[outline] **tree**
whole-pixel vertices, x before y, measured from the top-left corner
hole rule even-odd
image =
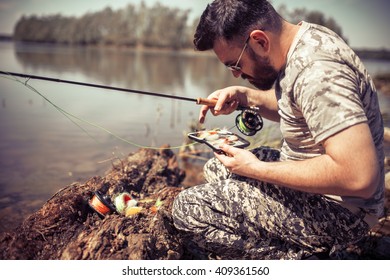
[[[199,19],[190,24],[187,23],[190,10],[182,10],[175,8],[170,8],[159,3],[149,8],[142,2],[138,7],[131,4],[122,9],[115,11],[108,7],[95,13],[88,13],[78,18],[74,17],[65,17],[60,14],[40,17],[34,15],[29,17],[22,16],[15,26],[14,33],[15,40],[22,41],[43,42],[73,44],[108,44],[132,46],[139,44],[147,47],[168,48],[177,49],[193,46],[192,40]],[[284,4],[279,9],[279,13],[290,22],[297,23],[302,20],[323,25],[331,29],[343,37],[342,30],[332,17],[328,18],[320,11],[308,11],[304,8],[296,9],[290,13]]]
[[[347,42],[349,41],[345,38],[343,34],[342,29],[336,22],[332,17],[327,18],[322,12],[318,11],[309,11],[305,8],[296,8],[290,13],[287,8],[283,3],[278,9],[278,11],[281,15],[284,18],[288,21],[296,24],[302,21],[306,21],[312,23],[321,25],[326,27],[332,30],[345,40]]]

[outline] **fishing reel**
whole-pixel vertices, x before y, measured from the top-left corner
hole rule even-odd
[[[256,109],[252,108],[246,108],[242,110],[242,111],[236,118],[236,126],[240,132],[247,136],[252,136],[254,135],[263,128],[263,121],[262,117],[258,113]]]

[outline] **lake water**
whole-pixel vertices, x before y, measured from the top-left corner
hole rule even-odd
[[[59,189],[75,181],[83,182],[95,175],[102,175],[110,168],[112,159],[123,157],[139,149],[116,138],[97,126],[101,126],[119,136],[140,145],[158,147],[164,144],[179,146],[187,139],[184,132],[189,132],[189,125],[197,119],[199,106],[190,102],[64,84],[33,80],[29,80],[27,84],[33,87],[56,105],[79,118],[67,117],[36,93],[23,84],[2,76],[0,80],[0,132],[0,232],[8,229],[18,224],[29,214],[36,210]],[[235,79],[213,55],[194,55],[189,52],[149,52],[124,49],[106,49],[26,44],[15,44],[11,42],[0,42],[0,70],[52,77],[61,79],[177,95],[193,98],[205,97],[216,89],[235,84],[248,85],[243,81]],[[235,115],[215,118],[209,116],[206,128],[223,127],[233,128]],[[372,61],[364,61],[372,75],[384,72],[390,72],[390,62]],[[266,121],[264,131],[271,131],[271,138],[278,137],[277,125]],[[390,98],[380,95],[382,111],[389,114]],[[94,126],[79,120],[86,120]],[[19,81],[26,82],[25,78]]]

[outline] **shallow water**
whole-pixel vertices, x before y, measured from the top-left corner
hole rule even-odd
[[[22,84],[1,76],[0,81],[0,221],[0,232],[19,223],[24,217],[37,209],[59,189],[76,181],[83,182],[94,175],[103,175],[115,158],[121,158],[139,148],[122,141],[101,129],[71,117],[74,123],[41,97]],[[178,95],[193,98],[204,97],[218,88],[236,84],[246,85],[245,82],[236,79],[211,55],[192,56],[187,53],[173,52],[146,52],[126,50],[89,48],[26,44],[16,44],[8,42],[0,42],[0,70],[46,76],[62,79]],[[187,139],[183,132],[189,130],[189,125],[197,118],[199,107],[191,102],[167,99],[57,83],[29,80],[27,84],[33,87],[61,108],[78,117],[103,127],[119,136],[141,145],[158,147],[167,143],[173,146],[180,146]],[[233,127],[235,115],[208,119],[206,127]],[[382,72],[390,72],[390,62],[367,61],[366,66],[373,75]],[[380,96],[382,111],[389,115],[390,97]],[[264,130],[271,131],[271,138],[278,136],[277,127],[270,122],[266,122]],[[88,131],[89,136],[81,129],[74,122]],[[386,119],[387,126],[390,126],[390,120]],[[260,137],[268,137],[266,132]]]

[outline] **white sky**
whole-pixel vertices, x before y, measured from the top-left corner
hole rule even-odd
[[[348,38],[350,46],[357,48],[363,47],[372,48],[385,48],[390,49],[390,1],[388,0],[281,0],[273,0],[272,2],[277,9],[282,4],[286,5],[290,11],[296,8],[300,8],[304,7],[309,10],[317,10],[322,12],[328,17],[332,16],[342,28],[344,37]],[[46,15],[53,14],[74,15],[79,16],[89,12],[93,12],[101,10],[108,6],[114,9],[124,8],[129,3],[138,5],[142,0],[0,0],[0,33],[12,33],[14,25],[22,15]],[[176,7],[183,9],[191,9],[191,17],[193,18],[200,15],[204,9],[207,3],[213,2],[210,0],[144,0],[147,6],[152,6],[154,3],[159,2],[167,6]]]

